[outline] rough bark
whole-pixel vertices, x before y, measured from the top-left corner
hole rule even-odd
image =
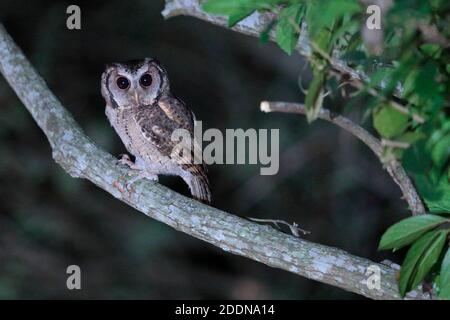
[[[374,299],[399,299],[395,276],[396,270],[388,266],[355,256],[339,249],[310,242],[278,231],[271,227],[261,225],[205,205],[183,196],[159,184],[144,180],[137,182],[133,191],[126,191],[124,186],[128,180],[127,169],[117,165],[116,159],[98,147],[86,136],[70,114],[61,104],[34,69],[0,23],[0,71],[45,134],[53,150],[53,157],[58,164],[73,177],[84,178],[90,181],[120,200],[146,215],[185,233],[212,244],[225,251],[246,257],[273,267],[280,268],[305,277],[335,286]],[[366,283],[369,276],[366,272],[370,266],[378,267],[381,274],[381,289],[369,289]],[[429,296],[413,290],[407,297],[415,299],[425,299]]]

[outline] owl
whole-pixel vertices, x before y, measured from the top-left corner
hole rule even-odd
[[[156,59],[150,58],[114,63],[106,66],[101,78],[101,93],[106,102],[106,113],[108,120],[119,136],[126,148],[136,158],[133,163],[126,154],[118,161],[139,172],[135,179],[145,178],[157,181],[159,175],[173,175],[181,177],[188,186],[194,199],[207,203],[211,203],[211,190],[205,165],[194,160],[194,156],[185,152],[173,152],[179,141],[172,141],[172,133],[178,129],[184,129],[188,132],[193,142],[195,116],[190,108],[181,100],[171,93],[168,75],[166,71]]]

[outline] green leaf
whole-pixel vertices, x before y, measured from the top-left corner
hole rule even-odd
[[[437,261],[444,246],[448,232],[448,230],[442,230],[438,231],[431,231],[427,233],[420,238],[412,245],[407,254],[400,271],[399,290],[402,297],[404,297],[407,292],[417,287],[423,280],[433,266]]]
[[[414,83],[415,93],[424,99],[434,99],[439,93],[439,87],[437,84],[436,77],[438,73],[438,67],[432,61],[428,61],[419,71]]]
[[[226,0],[210,0],[202,4],[202,9],[208,13],[224,15],[233,15],[243,11],[247,11],[253,9],[257,9],[253,5],[253,1],[248,1],[238,0],[234,1]]]
[[[450,134],[448,134],[437,142],[433,148],[431,153],[431,157],[434,163],[439,169],[442,168],[447,161],[450,155]]]
[[[414,180],[418,188],[420,194],[423,198],[430,212],[441,213],[450,213],[450,185],[448,181],[449,179],[444,175],[437,183],[433,181],[423,173],[413,175]]]
[[[441,175],[438,167],[434,166],[431,157],[431,152],[426,147],[425,141],[421,140],[416,143],[404,152],[403,162],[405,169],[411,174],[418,189],[419,193],[424,200],[430,212],[443,213],[450,213],[450,186],[449,179],[445,173]]]
[[[231,27],[251,14],[256,10],[267,9],[271,9],[276,5],[287,1],[285,0],[219,0],[209,0],[202,5],[202,9],[205,11],[213,14],[228,15],[228,26]]]
[[[321,109],[323,100],[323,87],[325,80],[325,75],[322,71],[316,70],[318,71],[313,71],[314,77],[308,89],[307,94],[305,98],[305,107],[307,111],[306,115],[307,117],[307,121],[310,123],[316,119]]]
[[[408,116],[396,110],[388,105],[384,105],[380,107],[373,110],[373,125],[378,132],[381,136],[388,139],[393,138],[401,134],[405,131],[408,126],[408,122],[409,118]]]
[[[414,145],[405,153],[404,162],[403,162],[405,167],[410,173],[417,174],[422,174],[427,171],[431,164],[431,159],[428,152],[424,141],[420,141]]]
[[[285,1],[279,0],[209,0],[202,5],[202,9],[207,12],[214,14],[225,15],[231,15],[242,14],[251,10],[266,9],[270,9],[272,6]]]
[[[448,248],[442,263],[440,273],[440,284],[439,298],[444,299],[450,299],[450,248]]]
[[[393,70],[394,69],[386,68],[381,68],[377,70],[370,76],[369,86],[371,87],[375,87],[378,86],[384,81],[388,82],[392,76]]]
[[[354,50],[350,51],[347,51],[342,57],[345,61],[354,65],[363,64],[367,58],[365,53],[363,51],[359,50]]]
[[[355,13],[361,11],[361,6],[358,0],[334,0],[332,1],[323,1],[323,9],[325,9],[322,16],[324,21],[328,20],[337,19],[341,18],[346,15],[350,15]]]
[[[307,7],[307,21],[309,29],[309,35],[314,39],[318,33],[320,33],[324,29],[329,29],[336,22],[342,18],[347,15],[351,15],[361,10],[361,6],[357,0],[334,0],[332,1],[317,1],[310,3]]]
[[[426,136],[423,132],[419,131],[407,131],[400,136],[396,138],[397,141],[404,142],[411,144],[412,144],[422,139],[426,138]]]
[[[399,249],[411,243],[428,231],[446,222],[449,222],[449,220],[438,215],[427,214],[423,215],[407,218],[391,226],[383,235],[380,241],[378,250]]]
[[[430,211],[433,212],[450,214],[450,190],[449,177],[443,176],[440,180],[438,184],[433,184],[429,182],[424,188],[425,182],[420,182],[421,186],[420,190],[425,189],[423,193],[423,197]]]
[[[440,55],[442,51],[441,47],[437,44],[428,43],[420,45],[420,48],[425,54],[431,57],[438,58],[439,58]]]
[[[316,46],[319,49],[323,52],[330,54],[333,47],[332,44],[333,46],[332,40],[331,42],[333,31],[334,25],[330,25],[330,26],[326,28],[322,28],[319,32],[315,33],[315,35],[312,39],[313,42]]]
[[[243,10],[233,14],[230,14],[228,20],[228,27],[232,27],[240,21],[242,20],[251,14],[256,10],[253,9],[249,9],[247,10]]]
[[[287,54],[291,55],[297,43],[299,35],[300,22],[303,15],[303,4],[294,4],[285,8],[280,12],[279,19],[278,23],[276,27],[276,42]]]
[[[260,34],[260,41],[263,43],[267,43],[270,39],[270,33],[275,25],[276,25],[276,20],[272,20],[264,29]]]

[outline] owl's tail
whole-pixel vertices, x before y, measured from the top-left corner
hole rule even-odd
[[[208,178],[206,174],[202,169],[198,171],[189,173],[189,176],[183,178],[188,185],[193,198],[198,201],[202,202],[206,204],[210,204],[212,200],[212,196],[211,189]]]

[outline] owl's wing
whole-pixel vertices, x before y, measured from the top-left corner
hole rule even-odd
[[[158,106],[165,114],[169,119],[175,122],[182,128],[189,130],[190,133],[193,134],[194,126],[194,116],[192,112],[186,105],[183,101],[178,98],[171,96],[165,96],[160,99],[157,104]]]
[[[192,112],[185,105],[182,101],[174,97],[165,97],[159,101],[157,105],[153,106],[146,106],[139,109],[135,116],[135,120],[143,135],[152,145],[156,147],[161,154],[168,157],[173,161],[181,165],[182,168],[193,173],[204,175],[206,171],[206,167],[198,161],[194,162],[194,157],[198,156],[193,152],[194,148],[186,144],[186,140],[182,139],[178,141],[172,141],[171,137],[174,130],[179,129],[184,129],[189,133],[191,140],[191,144],[194,137],[194,120]],[[191,154],[182,151],[185,150],[191,150]]]
[[[194,126],[195,116],[191,109],[188,108],[184,102],[180,99],[176,97],[172,96],[166,96],[158,101],[158,105],[162,111],[163,110],[167,117],[168,117],[175,122],[182,128],[188,131],[191,137],[193,145],[192,144],[193,151],[197,150],[201,152],[201,144],[199,147],[199,141],[194,140]],[[203,162],[201,158],[202,154],[197,154],[192,152],[191,157],[199,161],[194,162],[196,163],[201,163],[203,171],[207,172],[207,167]]]

